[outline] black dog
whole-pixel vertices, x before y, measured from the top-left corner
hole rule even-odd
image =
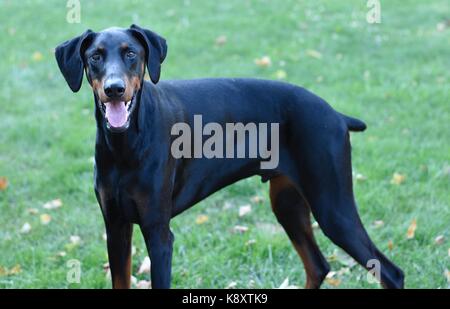
[[[383,286],[389,288],[403,288],[404,273],[383,255],[373,244],[364,228],[358,215],[353,195],[349,131],[363,131],[366,127],[363,122],[336,112],[325,101],[304,89],[287,83],[252,79],[210,79],[167,81],[159,81],[161,64],[167,55],[166,41],[157,34],[134,25],[127,29],[112,28],[96,33],[89,31],[56,47],[56,58],[60,69],[72,91],[77,92],[81,87],[84,69],[94,93],[97,130],[95,157],[95,192],[103,214],[106,227],[109,259],[114,288],[130,288],[130,279],[132,223],[139,224],[152,262],[151,279],[153,288],[170,288],[173,235],[169,226],[170,219],[220,189],[241,179],[254,175],[260,175],[263,181],[270,180],[270,194],[272,209],[303,261],[307,277],[306,288],[319,288],[330,268],[315,242],[310,222],[310,210],[325,234],[364,267],[369,268],[368,261],[374,259],[380,262],[380,279]],[[214,122],[223,125],[230,122],[245,124],[254,123],[279,124],[278,139],[279,164],[274,169],[261,169],[263,157],[241,158],[175,158],[170,149],[175,137],[171,133],[175,123],[185,123],[192,127],[195,115],[202,115],[204,122]],[[145,65],[153,83],[144,81]],[[234,140],[231,145],[238,146],[239,140]]]

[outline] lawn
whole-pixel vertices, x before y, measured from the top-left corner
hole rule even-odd
[[[310,1],[228,0],[81,1],[81,24],[66,23],[66,1],[46,0],[0,0],[0,116],[0,233],[0,288],[107,288],[111,285],[103,266],[107,261],[103,222],[93,191],[93,156],[95,137],[92,94],[86,81],[80,93],[72,94],[58,70],[53,54],[56,45],[83,32],[87,28],[98,30],[112,26],[128,27],[132,22],[152,29],[168,39],[168,56],[162,68],[162,79],[206,77],[252,77],[280,79],[303,86],[324,98],[337,110],[362,119],[369,125],[366,132],[352,135],[354,184],[361,217],[374,242],[391,259],[405,271],[407,288],[448,288],[450,283],[450,89],[450,9],[448,0],[420,1],[381,1],[381,24],[366,23],[366,1]],[[276,288],[288,277],[290,285],[303,286],[305,277],[302,264],[270,210],[268,186],[255,177],[240,182],[217,193],[172,221],[172,228],[176,238],[173,263],[173,288],[223,288],[231,285],[240,288]],[[324,288],[379,288],[377,284],[367,282],[365,270],[353,264],[316,228],[316,237],[335,274],[324,284]],[[147,252],[139,230],[135,227],[133,273],[138,281],[148,279],[146,274],[136,274]],[[81,283],[71,283],[66,280],[68,269],[67,262],[73,259],[81,261]],[[45,209],[43,204],[60,198],[62,206],[55,209]],[[256,65],[254,60],[270,56],[271,66]],[[239,208],[251,204],[251,212],[240,218]],[[414,235],[408,239],[407,232],[414,219],[417,225]],[[246,226],[248,230],[242,233],[234,232],[234,226]]]

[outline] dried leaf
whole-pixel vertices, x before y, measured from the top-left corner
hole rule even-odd
[[[393,242],[394,241],[390,240],[388,242],[388,248],[391,252],[393,250],[394,246]]]
[[[151,262],[149,257],[147,255],[142,262],[139,269],[137,273],[138,275],[146,273],[150,273],[151,267]]]
[[[2,191],[6,190],[6,189],[8,186],[8,181],[6,177],[0,177],[0,191]]]
[[[248,227],[244,226],[236,225],[235,227],[234,225],[233,232],[244,233],[248,231]]]
[[[407,238],[408,239],[413,239],[415,235],[415,232],[417,227],[417,223],[416,219],[413,219],[409,227],[408,226],[407,235],[406,234]]]
[[[325,281],[329,284],[335,287],[337,287],[341,284],[341,280],[339,278],[335,278],[335,277],[337,273],[333,271],[327,274]]]
[[[445,268],[444,275],[446,278],[448,283],[450,284],[450,272],[447,268],[446,270]]]
[[[249,240],[244,244],[247,246],[248,246],[252,245],[256,243],[256,240],[255,239],[251,239]],[[450,249],[449,250],[450,252]]]
[[[10,269],[2,267],[0,267],[0,277],[2,276],[6,276],[15,275],[21,272],[22,270],[20,265],[18,264],[15,265],[15,266]]]
[[[356,181],[361,182],[366,181],[367,179],[367,177],[362,174],[358,173],[356,173],[355,177]]]
[[[227,43],[227,37],[225,35],[221,35],[216,38],[215,43],[217,46],[221,46]]]
[[[436,245],[440,245],[444,243],[445,238],[444,235],[439,235],[435,238],[434,242]]]
[[[206,223],[209,219],[210,218],[206,215],[199,215],[196,219],[196,224],[200,225]]]
[[[271,60],[269,56],[264,56],[262,57],[254,60],[255,64],[260,67],[267,67],[271,66]]]
[[[81,242],[81,238],[77,235],[74,235],[70,236],[70,243],[74,245],[79,245]]]
[[[309,49],[311,50],[307,50],[306,53],[308,56],[316,59],[322,59],[322,54],[316,50]]]
[[[43,56],[41,52],[37,51],[35,52],[34,52],[32,56],[32,60],[36,62],[39,62],[43,60]]]
[[[298,289],[299,287],[294,285],[290,285],[289,282],[289,278],[286,278],[279,287],[279,289]]]
[[[384,222],[381,220],[377,220],[373,222],[373,227],[376,228],[380,228],[384,226]]]
[[[246,215],[251,212],[251,209],[252,211],[251,205],[247,204],[248,205],[244,205],[239,208],[239,216],[242,217]]]
[[[151,282],[149,281],[143,280],[141,280],[136,283],[136,288],[139,289],[150,289],[151,287]]]
[[[285,79],[287,78],[287,74],[286,71],[279,69],[281,70],[277,70],[275,73],[275,77],[278,79],[283,80],[281,79]]]
[[[45,225],[49,224],[51,220],[51,216],[47,214],[43,214],[39,216],[41,217],[40,218],[41,224]]]
[[[394,173],[392,178],[391,180],[391,184],[398,185],[402,184],[406,179],[406,175],[405,175],[398,173]]]
[[[227,285],[226,289],[232,289],[236,288],[237,284],[237,282],[233,281],[231,282]]]
[[[39,213],[39,210],[36,208],[29,208],[28,210],[27,208],[27,213],[31,215],[35,215]]]
[[[60,208],[62,206],[62,202],[61,199],[57,199],[50,201],[44,204],[43,207],[45,209],[53,209]]]
[[[264,201],[263,197],[256,195],[251,198],[251,202],[257,204],[262,203]]]
[[[31,225],[27,222],[21,227],[20,232],[20,233],[25,234],[29,233],[31,230]]]

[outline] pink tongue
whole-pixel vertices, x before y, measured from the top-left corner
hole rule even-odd
[[[106,108],[106,118],[107,118],[110,125],[114,127],[121,127],[125,125],[127,120],[127,112],[125,104],[125,102],[110,102],[105,104]]]

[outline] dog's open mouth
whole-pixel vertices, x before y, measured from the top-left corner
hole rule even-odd
[[[135,105],[135,95],[131,100],[127,102],[123,101],[113,101],[102,103],[100,103],[102,111],[107,123],[107,128],[113,132],[122,132],[129,128],[130,121],[130,117]]]

